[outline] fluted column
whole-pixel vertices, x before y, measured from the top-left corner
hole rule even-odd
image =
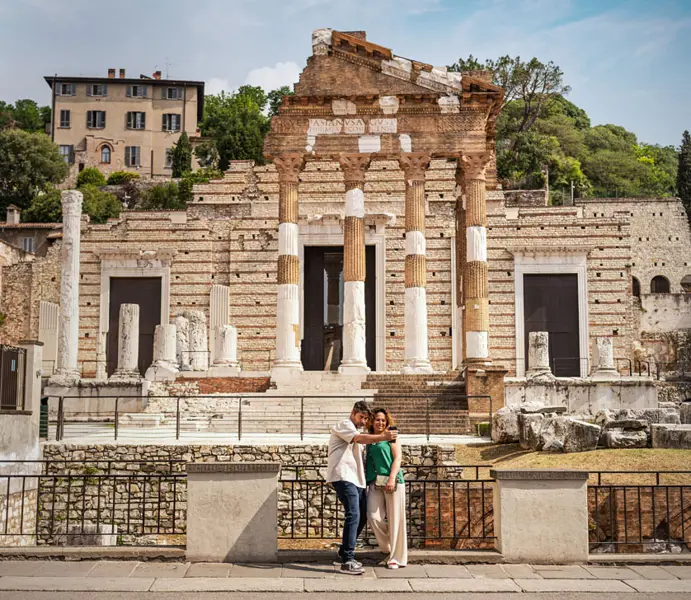
[[[302,370],[300,351],[299,275],[298,239],[299,235],[298,218],[298,186],[299,174],[304,164],[303,155],[294,154],[292,155],[283,155],[274,159],[274,163],[278,172],[279,184],[279,234],[277,306],[276,352],[273,370]]]
[[[344,248],[344,298],[343,321],[343,358],[338,372],[345,373],[366,373],[370,370],[367,365],[366,350],[365,285],[366,267],[365,263],[364,206],[364,187],[365,173],[370,161],[370,156],[359,154],[341,154],[340,163],[344,176],[346,193],[345,198]]]
[[[432,369],[429,359],[426,293],[426,250],[425,227],[425,172],[430,160],[429,153],[404,153],[400,159],[400,166],[404,170],[406,185],[405,216],[406,244],[405,271],[405,362],[402,373],[431,373]]]
[[[463,298],[463,275],[467,258],[466,225],[466,212],[464,190],[463,171],[459,168],[456,173],[456,185],[455,192],[456,198],[455,221],[455,242],[456,264],[456,321],[453,325],[458,336],[456,365],[462,365],[465,358],[465,348],[463,314],[464,299]]]
[[[465,230],[466,246],[466,260],[463,266],[464,331],[465,335],[465,363],[490,363],[488,334],[489,328],[488,276],[486,221],[485,172],[490,160],[490,152],[481,154],[462,154],[461,161],[464,176],[465,208],[466,226]]]

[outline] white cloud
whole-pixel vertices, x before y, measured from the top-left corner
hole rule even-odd
[[[210,95],[218,95],[221,91],[230,92],[232,91],[232,87],[230,85],[228,80],[226,79],[214,77],[210,79],[206,82],[205,89],[205,94]]]
[[[245,80],[245,85],[261,86],[264,90],[269,91],[286,85],[291,86],[298,81],[299,76],[301,69],[296,63],[292,62],[281,62],[277,63],[272,67],[264,67],[252,69],[248,74]]]

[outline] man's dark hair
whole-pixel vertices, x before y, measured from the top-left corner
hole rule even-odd
[[[369,405],[366,401],[357,401],[353,407],[354,412],[371,416],[371,409]]]

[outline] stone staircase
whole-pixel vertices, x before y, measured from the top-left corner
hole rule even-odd
[[[455,435],[472,433],[467,400],[461,397],[465,394],[465,384],[458,372],[422,375],[384,374],[369,374],[363,384],[362,388],[376,390],[373,399],[374,407],[384,407],[391,411],[401,431],[410,434]]]

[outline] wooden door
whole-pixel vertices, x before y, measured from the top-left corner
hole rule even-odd
[[[301,347],[301,359],[304,370],[319,371],[324,370],[324,280],[325,276],[324,261],[325,247],[308,246],[304,247],[304,286],[303,301],[304,335]]]
[[[528,370],[528,351],[529,333],[535,331],[547,331],[549,335],[549,351],[550,365],[554,374],[559,377],[580,376],[580,357],[578,295],[578,280],[576,274],[524,274],[525,369]]]
[[[368,366],[372,371],[376,371],[376,263],[375,259],[376,255],[376,246],[366,246],[366,270],[365,293],[366,342],[366,357]]]

